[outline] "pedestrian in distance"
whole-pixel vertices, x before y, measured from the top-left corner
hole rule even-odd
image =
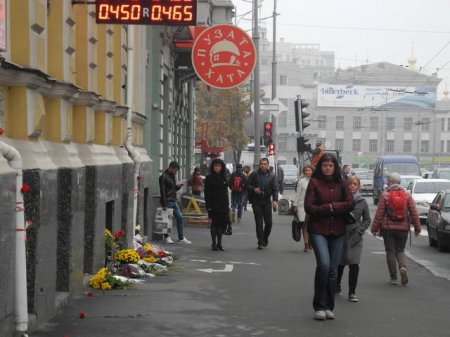
[[[284,171],[282,167],[278,164],[276,166],[277,170],[276,171],[278,186],[279,193],[282,195],[284,191]]]
[[[364,197],[363,198],[359,192],[360,186],[360,179],[356,176],[350,176],[348,179],[348,184],[353,195],[353,199],[355,203],[354,209],[351,213],[355,222],[351,224],[346,224],[345,228],[346,232],[342,251],[341,260],[338,267],[338,276],[336,290],[336,294],[341,294],[341,281],[344,271],[345,266],[349,265],[348,282],[348,300],[351,302],[358,302],[356,291],[359,273],[359,266],[361,258],[363,246],[363,239],[362,237],[370,225],[371,221],[368,203]]]
[[[387,190],[383,192],[380,198],[374,219],[371,226],[371,231],[373,235],[381,235],[384,240],[387,264],[390,277],[390,283],[395,285],[398,284],[397,271],[397,262],[399,270],[402,285],[408,284],[408,280],[405,251],[404,251],[410,230],[410,222],[414,227],[415,236],[419,236],[421,229],[419,216],[412,196],[400,185],[401,179],[399,173],[390,173],[387,179]]]
[[[303,167],[301,179],[298,182],[297,189],[297,193],[293,203],[294,211],[297,215],[297,217],[301,224],[304,243],[304,252],[308,252],[312,249],[309,241],[309,237],[307,229],[307,220],[306,213],[304,207],[304,203],[306,192],[309,182],[315,168],[311,165],[307,165]]]
[[[323,155],[324,154],[324,150],[322,142],[320,140],[316,141],[316,148],[310,152],[312,153],[311,164],[316,168],[320,159]]]
[[[312,245],[316,260],[316,267],[314,283],[314,295],[313,300],[314,318],[318,320],[334,319],[334,305],[338,266],[345,235],[345,227],[344,218],[353,208],[353,197],[348,185],[343,182],[342,173],[337,160],[333,154],[325,153],[320,159],[307,187],[305,199],[305,210],[309,217],[308,222],[309,241]]]
[[[230,175],[229,186],[231,190],[231,221],[234,222],[236,221],[236,214],[237,216],[237,222],[239,223],[241,222],[243,207],[243,200],[245,188],[246,179],[247,179],[246,175],[244,174],[242,164],[236,164],[236,171]]]
[[[203,186],[203,180],[200,173],[200,168],[196,167],[195,166],[194,171],[188,180],[188,185],[189,187],[190,185],[192,194],[199,197],[201,196],[201,194]]]
[[[211,162],[209,175],[205,179],[205,187],[204,191],[205,197],[205,205],[208,213],[208,217],[211,218],[211,224],[210,229],[212,241],[212,250],[224,250],[222,244],[222,236],[227,227],[230,223],[229,214],[228,184],[226,176],[226,167],[224,162],[220,159],[216,158]]]
[[[249,200],[248,199],[248,192],[247,188],[245,188],[243,194],[243,210],[247,211],[247,205]],[[246,181],[247,181],[249,177],[251,172],[251,168],[249,165],[245,165],[243,168],[243,173],[244,173],[246,177]]]
[[[350,175],[351,170],[351,166],[347,164],[343,165],[343,167],[342,172],[343,170],[343,176],[344,180],[348,180],[348,179]]]
[[[171,161],[167,169],[163,173],[159,178],[160,195],[160,203],[163,210],[165,210],[168,208],[173,209],[173,214],[176,220],[177,225],[178,243],[187,244],[193,243],[187,239],[184,235],[184,220],[180,209],[177,202],[177,192],[184,184],[176,184],[176,175],[180,167],[179,163],[175,161]],[[165,238],[165,242],[169,244],[174,242],[168,234]]]
[[[273,173],[269,172],[269,161],[266,157],[259,160],[259,168],[250,174],[247,185],[247,189],[249,194],[249,199],[252,205],[254,215],[257,239],[257,249],[260,250],[268,246],[268,239],[270,235],[272,227],[272,208],[277,208],[278,198],[278,193],[276,177]]]

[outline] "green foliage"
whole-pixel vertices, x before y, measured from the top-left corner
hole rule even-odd
[[[196,124],[196,139],[200,141],[202,133],[202,123],[207,123],[208,127],[208,142],[210,146],[218,146],[220,143],[227,151],[232,150],[235,158],[248,145],[248,138],[245,131],[245,122],[250,111],[250,95],[248,86],[242,86],[229,89],[221,89],[209,88],[203,83],[199,82],[197,86],[196,97],[196,113],[197,117]]]

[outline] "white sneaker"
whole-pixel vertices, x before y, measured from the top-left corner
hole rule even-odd
[[[169,236],[165,238],[165,243],[169,244],[173,244],[174,242],[171,238],[170,236]]]
[[[325,311],[321,310],[317,311],[315,311],[314,315],[314,319],[319,320],[326,320],[326,315]]]
[[[182,240],[178,239],[177,242],[177,243],[186,244],[190,244],[193,242],[189,241],[185,236]]]
[[[326,319],[334,319],[335,317],[334,313],[330,310],[325,310],[325,313]]]

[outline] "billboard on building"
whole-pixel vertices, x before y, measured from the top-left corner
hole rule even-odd
[[[407,107],[422,108],[426,109],[435,107],[436,99],[436,86],[412,87],[396,87],[378,86],[348,85],[320,84],[318,87],[318,107],[353,107],[357,108],[372,107]]]

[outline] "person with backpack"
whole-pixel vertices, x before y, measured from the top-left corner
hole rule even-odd
[[[400,184],[401,178],[398,173],[391,173],[387,179],[387,190],[383,192],[378,203],[378,207],[373,221],[371,227],[371,231],[373,235],[381,235],[384,240],[387,264],[390,276],[390,284],[398,284],[396,262],[398,265],[402,285],[408,284],[408,279],[406,263],[405,248],[408,237],[408,233],[410,233],[410,222],[414,227],[414,231],[416,236],[420,235],[421,229],[419,215],[412,197]]]
[[[246,175],[244,174],[242,164],[236,164],[236,171],[230,175],[229,183],[229,187],[231,190],[231,221],[235,223],[236,217],[237,212],[237,223],[240,223],[242,215],[244,190],[245,190]]]
[[[200,173],[200,168],[196,167],[195,167],[193,172],[191,176],[190,176],[188,180],[188,184],[191,188],[191,191],[193,195],[200,197],[201,195],[203,184],[203,180]]]
[[[268,240],[272,227],[272,209],[277,207],[278,201],[278,186],[275,174],[269,171],[269,162],[268,158],[261,158],[259,162],[259,169],[251,173],[249,177],[246,186],[249,193],[249,201],[251,202],[255,220],[257,239],[257,249],[260,250],[268,246]]]

